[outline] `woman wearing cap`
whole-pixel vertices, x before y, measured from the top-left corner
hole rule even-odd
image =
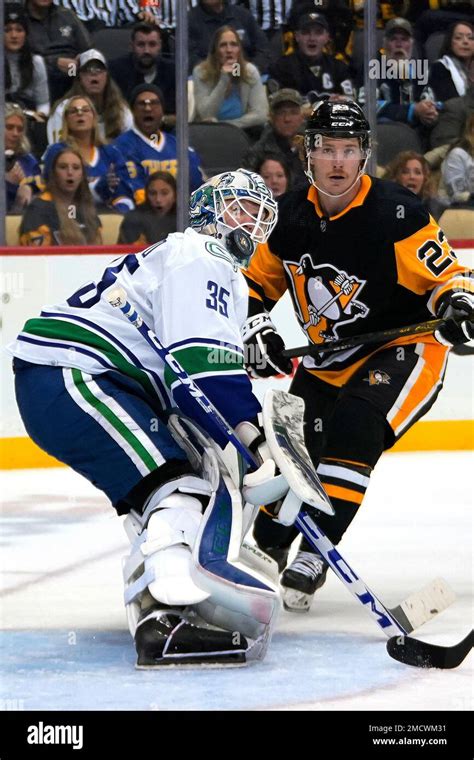
[[[75,95],[86,95],[92,100],[99,117],[98,125],[100,134],[103,140],[110,141],[133,126],[133,117],[117,86],[109,74],[106,59],[99,50],[90,49],[80,55],[78,61],[79,66],[77,75],[71,88],[62,100],[57,103],[48,122],[47,131],[49,144],[62,140],[61,129],[64,109],[69,98]]]
[[[49,146],[43,158],[46,173],[53,158],[63,147],[70,146],[76,148],[80,153],[86,168],[90,188],[95,201],[120,213],[126,213],[134,208],[133,195],[128,172],[123,156],[115,146],[105,144],[99,133],[97,112],[91,99],[83,95],[77,95],[70,98],[63,112],[63,120],[61,132],[63,140]]]
[[[194,90],[196,106],[195,121],[220,121],[232,124],[243,129],[262,126],[266,122],[268,114],[268,104],[264,87],[261,81],[258,69],[246,61],[238,34],[230,26],[223,26],[214,34],[207,59],[196,66],[193,71]]]
[[[67,147],[57,153],[52,162],[46,185],[46,191],[33,200],[25,212],[20,227],[20,244],[27,246],[41,246],[101,244],[100,222],[88,184],[85,168],[80,154],[77,150]]]
[[[474,25],[468,21],[459,21],[452,24],[447,30],[441,53],[441,58],[434,62],[431,68],[428,82],[428,86],[434,95],[434,100],[443,102],[452,98],[464,96],[470,84],[474,83]]]
[[[33,112],[33,116],[38,120],[45,120],[49,114],[50,108],[50,101],[46,66],[43,57],[32,53],[27,37],[27,17],[22,7],[17,3],[6,3],[4,11],[5,81],[6,100],[16,103]]]

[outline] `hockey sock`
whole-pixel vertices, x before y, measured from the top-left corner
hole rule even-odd
[[[317,524],[325,532],[332,543],[337,544],[357,513],[369,483],[371,468],[364,464],[351,461],[323,458],[317,468],[317,472],[335,510],[335,515],[331,516],[320,513],[316,519]],[[303,540],[300,549],[311,551],[311,547]]]

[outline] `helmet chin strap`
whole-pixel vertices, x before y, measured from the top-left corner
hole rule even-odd
[[[331,193],[320,188],[316,182],[313,175],[310,164],[310,157],[308,154],[307,159],[308,162],[306,174],[310,180],[310,181],[319,192],[329,197],[334,198],[339,198],[347,194],[356,184],[364,173],[370,153],[368,153],[355,179],[348,189],[344,190],[342,193],[336,194]]]

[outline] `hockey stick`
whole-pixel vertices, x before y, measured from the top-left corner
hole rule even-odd
[[[387,651],[391,657],[402,663],[417,667],[428,668],[450,669],[458,667],[467,656],[473,647],[474,641],[474,632],[472,631],[460,642],[452,646],[446,646],[436,645],[414,639],[407,636],[398,636],[390,638],[386,645]]]
[[[434,319],[421,323],[369,333],[357,335],[322,344],[312,344],[283,350],[282,355],[287,358],[291,358],[309,355],[318,355],[322,353],[347,350],[363,345],[393,340],[402,337],[429,333],[433,332],[446,324],[446,320],[440,319]]]
[[[315,523],[307,509],[303,504],[295,522],[296,526],[314,549],[324,556],[329,565],[350,592],[365,608],[385,634],[390,637],[411,632],[413,628],[398,620],[395,611],[388,610],[351,568],[323,532]],[[179,363],[163,345],[137,312],[132,304],[128,303],[126,291],[122,288],[115,288],[106,296],[111,306],[118,307],[188,390],[189,394],[225,436],[235,447],[252,470],[258,466],[253,455],[241,442],[233,430],[214,406]],[[319,485],[315,488],[318,491],[323,489],[315,472],[314,477]]]

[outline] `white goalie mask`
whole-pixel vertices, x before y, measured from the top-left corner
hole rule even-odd
[[[217,175],[201,186],[191,195],[189,212],[190,216],[190,226],[200,232],[221,240],[240,266],[246,266],[258,243],[265,243],[276,225],[278,217],[278,207],[270,189],[266,186],[259,174],[243,169]]]

